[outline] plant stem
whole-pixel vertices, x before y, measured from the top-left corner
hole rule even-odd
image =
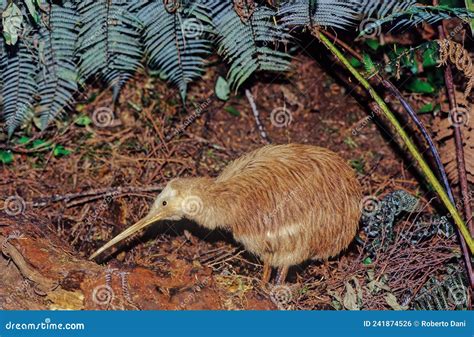
[[[376,92],[370,84],[350,63],[347,59],[327,37],[317,30],[315,33],[326,47],[338,58],[351,73],[369,93],[375,101],[380,107],[386,117],[390,122],[407,147],[411,154],[419,164],[424,174],[439,196],[453,218],[455,223],[459,229],[467,244],[471,252],[474,253],[474,242],[466,225],[456,208],[450,200],[446,192],[418,150],[413,142],[394,115],[390,110],[384,101]]]

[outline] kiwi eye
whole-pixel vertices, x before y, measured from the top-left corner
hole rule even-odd
[[[167,201],[163,201],[162,204],[164,206],[168,205],[167,204]]]

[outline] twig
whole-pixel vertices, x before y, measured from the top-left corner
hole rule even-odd
[[[245,93],[247,98],[250,104],[255,120],[257,127],[259,131],[260,135],[265,142],[265,143],[270,144],[271,142],[260,120],[260,116],[255,102],[252,93],[247,89],[246,88]]]

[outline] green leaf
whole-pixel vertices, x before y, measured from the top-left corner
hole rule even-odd
[[[81,115],[75,120],[75,124],[81,126],[87,126],[91,124],[92,122],[91,118],[86,115]]]
[[[227,101],[229,98],[230,92],[230,88],[228,82],[221,76],[219,76],[216,82],[215,89],[215,93],[218,98],[223,101]]]
[[[435,92],[435,88],[433,85],[426,81],[418,78],[415,78],[406,85],[405,87],[412,92],[419,93],[423,93],[427,94]]]
[[[352,56],[349,60],[349,61],[353,67],[357,68],[362,66],[362,64],[357,58],[353,57]]]
[[[0,162],[2,162],[4,164],[8,164],[12,162],[13,160],[13,155],[11,151],[0,150]]]
[[[361,158],[359,159],[354,159],[350,160],[350,164],[358,173],[363,174],[365,173],[365,164],[363,159]]]
[[[40,22],[40,16],[33,1],[34,0],[25,0],[26,5],[30,14],[34,20],[36,24],[39,24]],[[35,2],[37,2],[36,0]]]
[[[19,144],[26,144],[30,139],[29,137],[23,136],[19,138],[17,142]]]
[[[372,74],[376,72],[377,71],[374,63],[371,58],[368,54],[363,54],[363,61],[365,70],[368,74]]]
[[[45,146],[49,146],[49,143],[47,141],[40,139],[36,139],[38,140],[34,140],[32,144],[32,148],[39,148]]]
[[[368,46],[374,51],[377,51],[379,49],[380,45],[379,41],[376,39],[369,39],[365,41]]]
[[[231,106],[227,106],[223,109],[228,112],[233,116],[237,117],[240,116],[240,113],[235,107]]]
[[[65,148],[61,145],[57,145],[54,147],[53,154],[56,157],[66,156],[70,154],[71,152],[71,151]]]
[[[427,81],[432,85],[439,90],[439,89],[444,88],[444,73],[443,69],[436,67],[435,68],[431,68],[429,72],[427,72]]]
[[[426,69],[426,67],[430,67],[437,66],[438,62],[437,58],[438,52],[437,47],[434,46],[436,45],[432,45],[424,51],[422,56],[423,58],[423,65]]]
[[[369,257],[367,257],[361,262],[365,265],[369,265],[373,263],[372,259]]]
[[[15,45],[18,40],[19,33],[22,27],[23,17],[21,11],[15,3],[11,2],[10,3],[2,14],[3,33],[5,38],[6,45]]]
[[[424,105],[420,108],[419,113],[425,113],[432,112],[434,109],[434,105],[432,103],[428,103]]]

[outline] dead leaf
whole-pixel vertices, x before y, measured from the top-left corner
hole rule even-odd
[[[408,306],[401,306],[398,302],[396,296],[391,293],[387,293],[384,297],[387,303],[392,309],[397,310],[407,310],[408,308]]]

